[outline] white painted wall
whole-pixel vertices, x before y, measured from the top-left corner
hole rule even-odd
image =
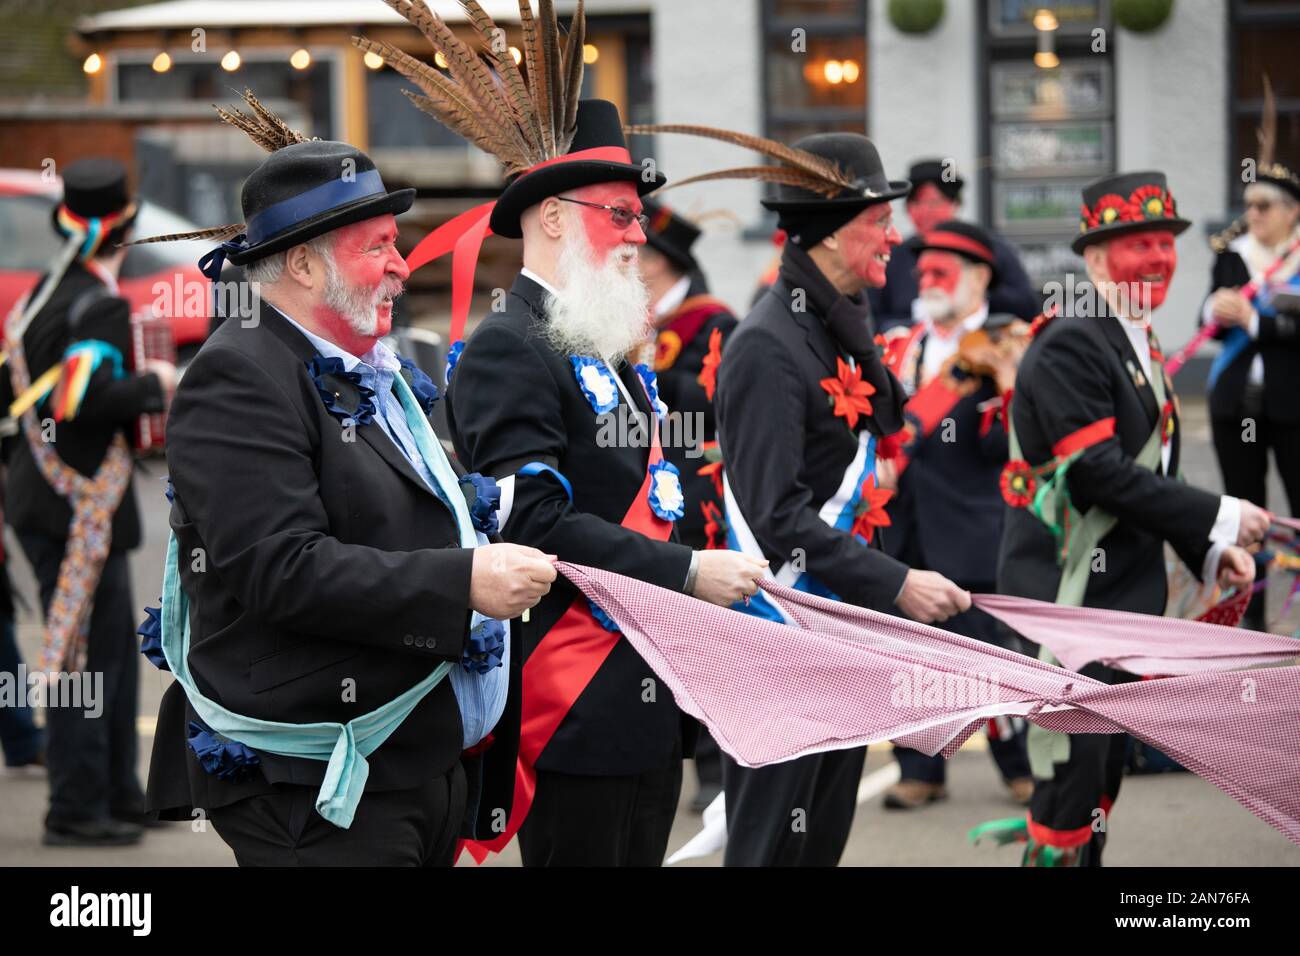
[[[977,5],[969,0],[949,0],[941,23],[932,32],[918,36],[901,33],[890,23],[885,0],[869,0],[869,48],[868,129],[881,154],[890,178],[905,178],[908,167],[915,159],[935,157],[955,159],[957,172],[965,179],[963,216],[979,219],[980,170],[977,164],[978,135],[977,42],[983,26],[979,21]],[[896,217],[905,236],[912,232],[901,202],[896,204]]]
[[[1119,30],[1115,42],[1117,167],[1121,170],[1159,169],[1166,173],[1181,216],[1194,222],[1178,241],[1179,265],[1169,296],[1153,321],[1166,349],[1170,351],[1190,337],[1208,284],[1213,256],[1207,242],[1206,226],[1224,219],[1234,198],[1227,195],[1226,171],[1229,125],[1227,94],[1227,5],[1216,0],[1179,0],[1166,24],[1156,32],[1141,35]]]

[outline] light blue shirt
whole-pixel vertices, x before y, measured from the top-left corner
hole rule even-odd
[[[281,311],[276,310],[313,345],[322,357],[342,359],[346,371],[359,373],[363,384],[375,391],[376,421],[417,472],[430,490],[447,506],[451,506],[419,449],[401,404],[393,390],[393,380],[402,367],[397,354],[380,340],[364,356],[358,357],[308,330]],[[510,636],[508,622],[503,622],[507,628],[506,647],[501,665],[481,675],[467,670],[456,662],[448,674],[461,712],[465,748],[472,747],[488,735],[503,713],[508,692]],[[474,611],[470,628],[478,625],[485,618]],[[459,487],[446,492],[460,494]],[[486,540],[480,535],[480,544]]]

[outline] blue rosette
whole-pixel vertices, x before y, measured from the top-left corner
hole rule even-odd
[[[205,772],[227,782],[240,783],[252,778],[255,769],[260,763],[260,756],[254,751],[238,742],[221,737],[201,722],[191,721],[188,725],[187,743],[195,754]]]
[[[680,473],[676,466],[665,459],[649,467],[650,484],[648,498],[651,509],[661,519],[675,521],[683,517],[685,512],[685,502],[680,479]]]
[[[655,409],[658,420],[663,421],[667,415],[669,410],[666,404],[660,399],[657,384],[657,375],[647,364],[641,363],[634,366],[635,370],[643,383],[651,403]]]
[[[497,513],[500,505],[501,491],[495,480],[475,472],[459,477],[459,483],[469,508],[471,519],[476,530],[485,535],[493,535],[499,531]]]
[[[138,628],[136,633],[141,636],[141,653],[156,667],[160,670],[166,671],[170,670],[163,652],[161,641],[161,608],[145,607],[147,617]]]
[[[605,414],[618,406],[619,389],[617,383],[607,365],[601,360],[587,356],[569,356],[576,378],[584,396],[597,415]]]
[[[430,377],[409,359],[398,356],[402,371],[403,377],[427,417],[431,414],[434,405],[441,397],[438,389]]]
[[[342,422],[350,420],[359,425],[371,424],[376,413],[375,392],[363,383],[361,373],[354,371],[346,371],[342,358],[318,356],[306,363],[321,398],[328,412]]]
[[[446,357],[444,380],[444,386],[449,385],[450,379],[455,366],[459,360],[465,346],[464,340],[459,340],[451,344]]]
[[[483,674],[502,664],[505,646],[505,628],[501,621],[493,619],[485,619],[470,630],[462,656],[461,664],[464,669],[472,673]]]
[[[595,621],[604,629],[610,632],[621,633],[621,630],[616,622],[597,604],[589,599],[588,601],[591,613]]]

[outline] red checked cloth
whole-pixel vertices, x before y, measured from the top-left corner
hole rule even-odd
[[[892,740],[927,753],[950,755],[991,716],[1019,714],[1047,728],[1068,733],[1132,733],[1223,790],[1300,845],[1300,667],[1279,667],[1232,673],[1217,672],[1110,686],[1022,655],[904,619],[830,601],[765,582],[764,590],[784,607],[797,628],[738,613],[612,573],[561,562],[556,567],[617,623],[628,640],[672,691],[679,706],[707,726],[722,749],[744,766],[763,766],[811,753]]]
[[[1070,607],[1012,596],[981,594],[973,596],[974,603],[1030,640],[1047,647],[1068,670],[1077,670],[1093,661],[1135,674],[1183,675],[1230,670],[1291,661],[1300,656],[1300,641],[1290,637],[1228,627],[1217,624],[1110,610]]]

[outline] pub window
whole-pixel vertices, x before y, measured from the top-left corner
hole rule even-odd
[[[1257,132],[1264,106],[1264,76],[1268,77],[1277,105],[1277,138],[1275,159],[1293,167],[1300,162],[1300,71],[1295,68],[1296,51],[1300,48],[1300,2],[1281,0],[1231,0],[1230,85],[1231,122],[1229,169],[1229,203],[1240,210],[1243,191],[1242,160],[1257,157]]]
[[[813,133],[832,131],[866,132],[867,108],[867,0],[763,0],[763,64],[766,135],[786,143]],[[795,30],[800,30],[801,51],[795,49]]]

